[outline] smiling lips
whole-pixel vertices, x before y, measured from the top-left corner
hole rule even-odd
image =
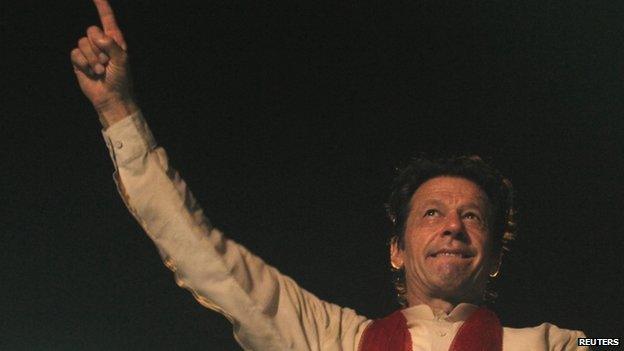
[[[472,258],[474,255],[470,252],[466,250],[456,249],[442,249],[437,251],[436,251],[428,255],[428,257],[446,257],[467,258]]]

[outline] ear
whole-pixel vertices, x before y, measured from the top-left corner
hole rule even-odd
[[[495,278],[499,275],[500,269],[502,262],[502,257],[503,253],[502,248],[500,252],[501,253],[495,254],[494,260],[492,263],[490,270],[489,275],[491,278]]]
[[[398,270],[404,267],[404,251],[399,248],[398,241],[398,237],[394,236],[390,241],[390,261],[392,268]]]

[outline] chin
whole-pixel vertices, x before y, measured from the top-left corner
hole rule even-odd
[[[476,287],[475,280],[468,277],[464,275],[459,274],[457,275],[449,275],[439,276],[432,280],[433,285],[438,292],[444,295],[449,296],[461,296],[466,294],[475,290],[474,288]]]
[[[457,296],[464,295],[466,291],[465,286],[462,282],[451,282],[443,284],[436,284],[435,289],[437,293],[443,296]]]
[[[445,290],[464,289],[469,286],[476,281],[472,276],[469,271],[464,270],[448,269],[439,269],[435,271],[432,277],[432,282],[440,288]]]
[[[435,285],[435,289],[434,293],[438,296],[448,301],[460,302],[479,303],[482,298],[482,293],[479,292],[485,288],[485,284],[480,284],[471,279],[456,279],[454,280],[446,280],[438,281]]]

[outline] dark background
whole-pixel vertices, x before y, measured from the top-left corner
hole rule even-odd
[[[112,2],[129,45],[136,93],[156,137],[186,179],[214,224],[323,299],[354,308],[368,317],[381,317],[395,308],[387,261],[387,227],[383,207],[396,166],[421,152],[433,156],[476,153],[490,160],[515,183],[522,231],[503,269],[496,309],[506,326],[534,326],[546,321],[596,337],[623,337],[623,203],[622,170],[624,94],[624,3],[617,1],[392,2],[355,1],[305,2],[182,2],[136,0]],[[95,113],[77,87],[68,54],[88,26],[99,22],[93,4],[86,1],[2,2],[2,140],[2,250],[0,312],[1,350],[237,350],[228,321],[198,305],[187,291],[177,287],[152,244],[122,205],[111,178],[112,168]]]

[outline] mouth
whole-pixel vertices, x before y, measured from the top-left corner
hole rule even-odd
[[[441,257],[452,257],[465,259],[474,257],[474,254],[466,250],[452,249],[443,249],[432,253],[427,256],[430,257],[436,258]]]

